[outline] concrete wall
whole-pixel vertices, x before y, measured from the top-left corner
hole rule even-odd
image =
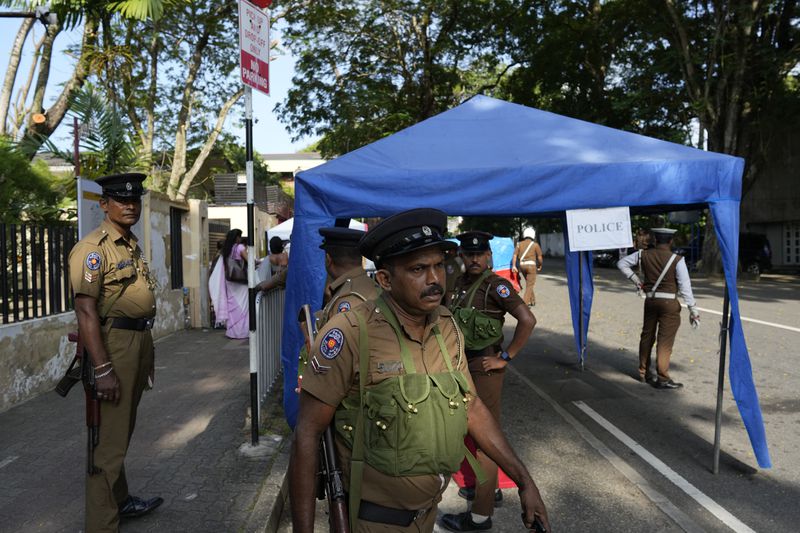
[[[230,206],[208,206],[208,219],[225,219],[230,220],[230,229],[242,229],[243,235],[247,235],[247,209],[246,205]],[[254,213],[254,224],[255,228],[254,243],[257,257],[263,257],[267,255],[267,245],[265,241],[265,232],[276,223],[276,219],[255,206]]]
[[[208,229],[206,206],[204,202],[192,200],[188,203],[173,202],[161,194],[152,192],[143,197],[141,246],[159,286],[156,291],[157,314],[152,336],[159,338],[187,326],[198,327],[206,325],[207,307]],[[0,412],[39,394],[50,393],[65,371],[75,353],[75,346],[67,340],[67,334],[78,329],[73,311],[57,315],[0,326]],[[183,287],[171,289],[170,206],[186,211],[181,217],[181,239],[183,255]]]

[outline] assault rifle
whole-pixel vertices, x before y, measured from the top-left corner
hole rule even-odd
[[[335,533],[350,533],[346,498],[341,468],[336,457],[332,427],[328,425],[321,439],[318,478],[317,499],[327,499],[329,508],[329,516],[331,531]],[[305,304],[302,308],[301,316],[305,321],[307,349],[310,355],[316,333],[313,324],[315,323],[308,304]]]
[[[87,472],[91,475],[101,472],[94,464],[94,452],[99,443],[100,413],[100,401],[97,397],[97,393],[94,368],[77,332],[70,332],[68,336],[69,342],[76,342],[76,353],[67,371],[56,387],[55,392],[65,398],[73,386],[79,381],[83,381],[86,403],[87,447]]]

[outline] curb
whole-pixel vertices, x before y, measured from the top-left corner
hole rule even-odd
[[[262,485],[260,492],[243,530],[247,533],[276,533],[288,498],[288,479],[287,475],[291,445],[291,438],[284,439],[267,476]]]

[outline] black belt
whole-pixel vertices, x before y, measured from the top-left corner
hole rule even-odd
[[[147,319],[143,318],[135,319],[124,317],[112,317],[104,320],[103,324],[110,319],[111,323],[111,328],[140,331],[148,330],[152,328],[154,320],[153,318]]]
[[[403,527],[408,527],[418,519],[426,514],[431,509],[420,510],[416,511],[391,508],[367,501],[361,500],[358,515],[361,520],[398,526]]]
[[[465,354],[467,357],[467,359],[471,359],[479,357],[488,356],[493,356],[496,352],[493,346],[490,346],[480,350],[473,350],[465,349]]]

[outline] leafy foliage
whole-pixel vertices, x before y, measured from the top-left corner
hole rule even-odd
[[[36,222],[52,222],[61,220],[64,213],[58,205],[65,184],[61,184],[62,190],[52,188],[51,183],[54,179],[45,166],[37,164],[32,165],[24,153],[4,138],[0,137],[0,222],[7,223]]]
[[[276,112],[298,137],[306,135],[322,135],[318,149],[327,157],[348,152],[432,116],[461,102],[473,94],[476,70],[491,69],[494,63],[479,37],[484,27],[481,11],[486,2],[420,0],[409,2],[395,0],[347,3],[324,0],[308,2],[297,1],[286,2],[288,27],[284,34],[284,45],[298,57],[293,84],[286,101],[276,107]]]
[[[106,103],[103,97],[92,84],[88,84],[74,94],[70,107],[72,114],[81,126],[80,144],[81,176],[93,179],[104,175],[133,170],[147,170],[149,161],[142,159],[136,139],[129,134],[129,128],[118,111]],[[46,144],[52,152],[69,162],[73,162],[73,153],[61,150],[48,140]]]

